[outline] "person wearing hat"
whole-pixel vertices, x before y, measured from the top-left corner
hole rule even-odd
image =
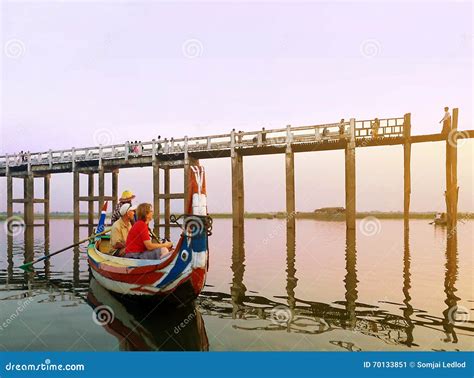
[[[118,255],[121,256],[124,254],[124,250],[126,245],[126,241],[130,230],[132,226],[131,222],[134,218],[136,208],[129,203],[124,203],[120,209],[120,213],[121,217],[117,221],[113,223],[111,230],[111,245],[114,250],[119,250]]]
[[[131,205],[132,201],[135,197],[135,196],[131,191],[127,190],[125,190],[122,194],[122,195],[118,202],[113,211],[111,220],[111,224],[114,224],[117,220],[121,218],[120,210],[122,206],[123,205],[127,203]],[[131,224],[133,225],[134,221],[135,220],[131,220]]]

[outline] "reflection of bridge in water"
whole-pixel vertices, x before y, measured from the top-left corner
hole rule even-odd
[[[409,230],[405,230],[404,241],[403,270],[403,303],[396,303],[385,301],[381,303],[396,305],[402,314],[393,314],[376,306],[358,302],[357,257],[355,231],[347,230],[345,251],[346,273],[344,279],[345,291],[345,301],[335,301],[330,304],[301,299],[294,296],[297,283],[295,264],[296,251],[295,244],[295,233],[289,227],[287,237],[287,296],[277,297],[273,300],[258,296],[246,294],[247,289],[243,283],[245,268],[245,253],[243,241],[233,245],[232,268],[234,274],[230,294],[210,292],[203,292],[198,299],[199,307],[204,315],[215,316],[222,318],[248,320],[255,325],[233,324],[234,328],[246,331],[275,331],[282,330],[299,334],[316,335],[337,330],[347,330],[376,338],[388,344],[418,347],[414,335],[415,327],[423,327],[444,333],[444,342],[457,344],[459,331],[468,337],[474,337],[474,322],[468,320],[457,323],[456,316],[462,317],[463,313],[456,307],[459,299],[455,294],[458,268],[457,253],[457,232],[448,235],[446,249],[446,271],[444,284],[446,296],[446,308],[440,317],[434,316],[421,309],[412,308],[410,292],[411,288]],[[357,346],[350,342],[335,340],[332,343],[348,350],[358,350]]]
[[[233,278],[229,293],[205,291],[196,301],[197,309],[193,306],[180,312],[183,319],[194,314],[191,318],[193,325],[180,335],[181,343],[194,350],[206,349],[207,338],[203,321],[199,316],[244,320],[233,324],[233,328],[243,332],[255,330],[262,331],[284,331],[308,336],[329,333],[336,330],[344,330],[379,339],[385,344],[418,347],[413,330],[422,327],[443,333],[443,342],[454,344],[458,343],[458,334],[474,337],[474,321],[456,322],[456,315],[462,317],[457,308],[456,283],[458,269],[456,233],[448,235],[445,255],[446,259],[444,287],[446,307],[439,318],[423,310],[414,308],[411,304],[411,261],[408,230],[405,232],[403,262],[403,303],[382,302],[397,307],[401,312],[396,314],[374,305],[358,302],[357,254],[355,232],[349,230],[346,235],[346,247],[345,251],[346,271],[344,278],[345,299],[329,303],[324,303],[298,298],[295,294],[297,284],[295,232],[289,227],[287,237],[287,274],[286,295],[270,299],[256,295],[248,295],[244,284],[245,254],[243,239],[233,239],[232,264]],[[157,313],[150,319],[161,319],[162,324],[169,324],[169,329],[157,325],[143,314],[139,307],[122,302],[104,289],[95,287],[80,271],[78,257],[74,261],[72,280],[58,279],[51,275],[49,264],[46,259],[43,268],[38,268],[36,276],[32,273],[17,273],[13,268],[13,244],[8,243],[8,265],[5,276],[6,291],[13,293],[2,300],[17,300],[46,293],[44,302],[66,301],[80,303],[86,301],[94,308],[104,303],[111,307],[121,318],[106,330],[116,336],[122,349],[154,349],[179,348],[164,334],[173,335],[176,317]],[[338,340],[338,335],[330,343],[349,350],[359,350],[358,346],[349,341]],[[33,246],[25,246],[25,251],[33,251]],[[146,339],[141,339],[138,335],[147,335]],[[164,339],[166,344],[160,345]],[[140,332],[134,332],[137,327]]]

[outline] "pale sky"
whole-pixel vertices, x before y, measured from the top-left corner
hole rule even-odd
[[[412,134],[438,133],[444,105],[460,108],[459,129],[472,129],[472,2],[303,2],[240,3],[236,2],[189,3],[145,2],[12,2],[2,1],[1,31],[2,35],[1,80],[0,155],[21,150],[40,151],[97,145],[97,130],[113,144],[128,140],[151,140],[158,135],[180,137],[230,132],[232,128],[249,130],[331,122],[352,117],[358,119],[395,117],[412,112]],[[357,210],[403,210],[403,154],[401,146],[357,149]],[[297,211],[310,211],[322,206],[344,206],[344,152],[297,153],[296,160]],[[245,211],[275,211],[284,209],[284,156],[245,157]],[[413,145],[412,168],[412,211],[442,210],[444,206],[444,143]],[[202,160],[208,172],[209,209],[214,212],[231,211],[230,159]],[[468,141],[459,147],[460,211],[473,211],[473,141]],[[137,200],[151,202],[152,177],[150,168],[121,170],[120,189],[133,189],[137,194]],[[52,211],[72,211],[72,175],[62,174],[52,177]],[[0,182],[0,212],[6,209],[4,178]],[[179,192],[181,180],[177,173],[172,186]],[[16,197],[22,195],[19,181],[15,188]]]

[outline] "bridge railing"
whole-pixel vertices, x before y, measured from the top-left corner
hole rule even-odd
[[[55,164],[113,159],[127,159],[137,157],[144,157],[164,154],[189,153],[201,151],[215,151],[236,148],[278,146],[293,144],[315,143],[339,140],[350,136],[350,122],[341,122],[317,125],[297,126],[289,126],[277,129],[263,129],[256,131],[233,131],[229,134],[165,139],[148,141],[135,144],[128,143],[103,146],[96,146],[66,150],[51,150],[42,152],[17,154],[0,156],[0,167],[7,167],[41,165],[47,165],[51,166]],[[403,117],[399,118],[387,118],[378,120],[360,120],[355,122],[355,138],[364,138],[403,136]],[[374,129],[378,130],[374,135]]]
[[[367,120],[356,120],[355,134],[356,138],[388,137],[402,137],[404,132],[404,117],[399,117],[395,118],[391,118]]]

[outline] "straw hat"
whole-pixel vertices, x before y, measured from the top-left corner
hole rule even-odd
[[[131,191],[127,190],[126,190],[124,191],[123,192],[121,198],[118,200],[122,202],[125,201],[130,201],[136,197]]]

